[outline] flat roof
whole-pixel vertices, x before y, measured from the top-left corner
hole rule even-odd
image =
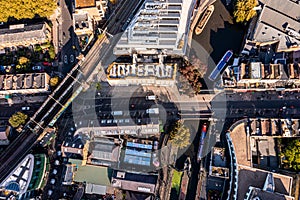
[[[176,54],[181,55],[185,53],[188,37],[187,37],[189,28],[191,21],[191,17],[195,2],[194,0],[170,0],[166,1],[146,0],[136,15],[131,21],[126,23],[122,28],[125,31],[114,49],[114,53],[118,55],[129,55],[132,51],[143,52],[159,51],[159,49],[165,50],[167,54]],[[170,37],[166,37],[165,33],[170,34]],[[175,16],[174,13],[180,14]]]
[[[239,165],[238,168],[238,181],[239,185],[238,190],[238,199],[244,198],[244,197],[247,192],[249,187],[251,186],[259,188],[263,188],[267,175],[272,172],[270,172],[255,168],[244,166]],[[292,177],[291,177],[276,173],[272,173],[274,178],[275,186],[275,190],[274,192],[285,195],[290,195],[292,186]]]
[[[110,168],[101,166],[87,165],[82,165],[82,160],[73,159],[69,159],[69,162],[76,165],[77,167],[77,171],[74,172],[74,181],[77,182],[85,182],[98,185],[106,186],[110,186],[110,181],[112,173],[113,170]]]
[[[91,7],[96,6],[96,4],[95,0],[75,0],[75,8],[80,8]]]
[[[264,2],[267,3],[264,5],[262,10],[253,36],[253,40],[260,42],[264,42],[277,40],[279,41],[278,50],[284,50],[289,49],[291,45],[296,44],[300,45],[300,38],[298,38],[288,35],[288,33],[285,29],[286,25],[288,24],[290,28],[294,29],[298,34],[300,29],[300,24],[297,18],[299,15],[300,5],[290,0],[274,1],[276,0],[269,0]]]

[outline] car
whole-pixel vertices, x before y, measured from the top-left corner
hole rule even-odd
[[[67,64],[68,64],[68,56],[66,55],[64,55],[64,63]]]
[[[45,61],[42,63],[43,65],[49,67],[53,65],[49,62]]]
[[[28,110],[26,111],[30,110],[30,107],[26,106],[27,107],[24,107],[21,108],[23,112],[24,111]]]
[[[32,70],[37,71],[42,69],[41,66],[34,66],[33,65]]]
[[[72,53],[70,56],[70,62],[73,63],[74,61],[74,55]]]
[[[56,181],[54,180],[56,179],[51,179],[50,182],[53,186],[54,185]]]
[[[53,169],[53,170],[52,174],[56,175],[58,171],[56,170],[58,169]]]

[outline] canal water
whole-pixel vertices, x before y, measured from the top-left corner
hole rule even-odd
[[[224,0],[224,5],[221,0],[217,0],[214,4],[214,11],[203,31],[200,35],[193,34],[192,49],[197,47],[200,44],[207,53],[211,59],[203,60],[204,63],[208,63],[208,68],[206,76],[211,72],[227,50],[232,50],[236,55],[240,52],[245,32],[247,27],[240,24],[236,24],[226,6],[226,0]]]

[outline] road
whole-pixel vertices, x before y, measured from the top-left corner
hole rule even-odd
[[[116,37],[108,38],[107,35],[96,41],[96,42],[85,57],[84,61],[80,62],[76,65],[44,103],[40,108],[25,126],[23,130],[17,138],[0,155],[0,180],[2,181],[14,168],[18,163],[30,150],[35,143],[38,136],[42,133],[44,128],[48,126],[52,119],[58,117],[62,111],[62,107],[69,102],[70,97],[75,98],[78,91],[78,94],[84,86],[82,84],[91,77],[93,72],[97,70],[95,66],[96,66],[104,60],[106,61],[109,52],[112,52],[113,48],[121,34],[116,35]],[[107,30],[110,34],[114,35],[118,33],[126,20],[127,20],[136,8],[137,5],[141,5],[142,0],[124,0],[120,6],[118,11],[112,19],[111,18],[107,26]]]
[[[59,70],[61,72],[65,74],[70,71],[70,70],[74,64],[71,59],[70,60],[71,55],[75,57],[78,56],[79,52],[78,53],[77,48],[79,51],[79,46],[78,39],[74,31],[73,23],[72,10],[72,1],[60,0],[59,0],[59,4],[61,12],[61,16],[57,19],[59,24],[58,27],[58,37],[59,41],[60,55],[58,58],[60,63]],[[75,45],[76,49],[72,48]],[[65,61],[65,57],[66,59],[67,57],[66,62]]]

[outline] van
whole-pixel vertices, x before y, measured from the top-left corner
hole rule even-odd
[[[146,113],[151,114],[159,114],[159,108],[149,108],[151,109],[147,109],[146,112]]]
[[[156,100],[156,95],[149,95],[151,96],[146,96],[146,100]]]

